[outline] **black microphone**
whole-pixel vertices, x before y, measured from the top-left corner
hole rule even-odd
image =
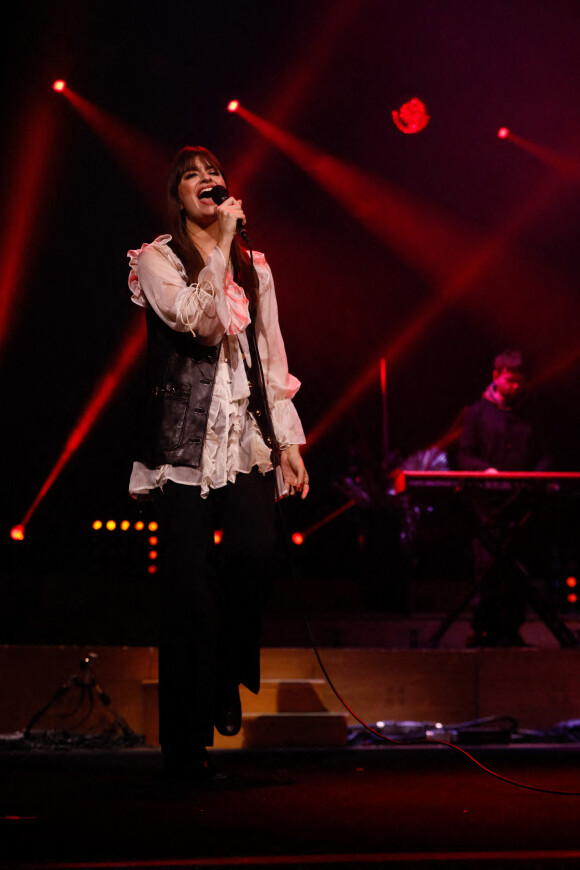
[[[219,206],[231,196],[228,191],[223,185],[216,185],[210,189],[209,194],[214,203]],[[237,232],[242,236],[248,245],[250,244],[246,231],[245,231],[242,219],[237,220],[236,228]]]

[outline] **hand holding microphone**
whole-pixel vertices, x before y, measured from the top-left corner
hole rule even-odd
[[[220,185],[217,185],[210,189],[210,197],[218,207],[230,199],[232,200],[232,206],[237,207],[241,212],[241,202],[232,197],[224,186]],[[236,224],[236,232],[238,232],[249,246],[249,240],[244,225],[244,217],[238,217]]]

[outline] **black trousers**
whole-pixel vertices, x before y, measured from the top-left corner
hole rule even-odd
[[[260,638],[263,606],[271,584],[276,536],[276,523],[273,474],[262,475],[255,468],[250,474],[238,474],[235,483],[210,492],[206,499],[201,498],[199,487],[168,483],[159,497],[165,556],[160,571],[161,588],[159,648],[159,714],[160,740],[163,750],[184,752],[213,744],[215,697],[222,687],[240,682],[257,694],[260,682]],[[219,546],[214,545],[214,531],[223,528],[223,539]]]

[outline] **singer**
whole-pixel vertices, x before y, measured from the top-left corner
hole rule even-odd
[[[307,496],[310,482],[298,447],[306,440],[292,400],[301,384],[289,372],[279,324],[273,276],[263,254],[251,251],[239,238],[246,221],[241,201],[228,194],[225,175],[216,157],[203,147],[186,147],[176,156],[168,178],[168,228],[170,232],[129,253],[131,300],[146,310],[148,338],[146,397],[129,489],[133,498],[157,498],[163,539],[163,563],[160,567],[159,706],[160,739],[166,773],[208,782],[220,774],[209,761],[207,747],[213,746],[214,726],[221,734],[234,735],[241,729],[240,683],[255,693],[259,692],[261,615],[270,580],[277,533],[275,499],[285,495]],[[214,529],[224,529],[221,546],[214,546]]]

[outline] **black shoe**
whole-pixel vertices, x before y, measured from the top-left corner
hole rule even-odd
[[[220,690],[217,697],[214,722],[216,728],[219,733],[225,736],[233,736],[239,733],[242,723],[242,713],[238,683],[233,683]]]

